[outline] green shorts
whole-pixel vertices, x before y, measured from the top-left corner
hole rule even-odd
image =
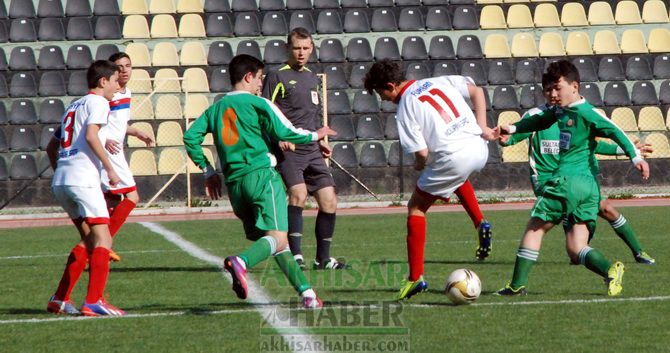
[[[589,175],[571,175],[569,176],[559,176],[548,179],[541,187],[539,196],[531,212],[531,217],[536,217],[548,222],[558,224],[565,219],[567,222],[566,226],[569,228],[576,223],[585,223],[591,233],[595,233],[595,226],[599,211],[600,197],[600,190],[599,185],[594,177]]]
[[[287,214],[287,199],[285,187],[279,174],[273,169],[266,168],[254,171],[233,182],[226,183],[230,201],[236,216],[242,220],[247,239],[254,241],[264,236],[266,232],[271,230],[288,231]]]

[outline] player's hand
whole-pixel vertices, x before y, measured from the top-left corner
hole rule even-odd
[[[118,141],[110,139],[107,139],[104,146],[107,151],[111,154],[115,155],[121,151],[120,143]]]
[[[334,129],[333,131],[329,126],[323,126],[323,127],[316,131],[319,140],[325,139],[324,138],[327,136],[333,136],[337,135],[337,133]]]
[[[114,187],[118,185],[120,182],[121,181],[120,178],[114,169],[109,169],[111,170],[107,170],[107,174],[109,179],[109,182],[110,186]]]
[[[511,135],[500,135],[499,138],[499,143],[502,145],[506,145],[508,143],[510,136]]]
[[[483,127],[482,130],[483,131],[481,135],[480,136],[484,139],[488,141],[492,141],[497,139],[498,137],[495,132],[495,130],[487,127]]]
[[[415,170],[418,171],[422,171],[425,167],[425,161],[423,161],[415,160],[414,167]]]
[[[279,144],[280,149],[285,152],[288,151],[295,151],[295,144],[285,141],[280,141]]]
[[[151,147],[153,145],[154,141],[152,137],[145,132],[143,131],[138,130],[136,135],[134,136],[136,137],[145,143],[147,147]]]
[[[332,155],[332,150],[326,141],[322,140],[320,140],[319,143],[319,147],[323,158],[330,158]]]
[[[650,144],[645,143],[641,143],[637,140],[633,143],[635,143],[635,147],[640,151],[641,155],[645,158],[654,151],[652,145]]]
[[[641,172],[641,175],[643,180],[647,180],[649,177],[650,171],[648,163],[644,160],[642,160],[635,165],[635,168]]]
[[[218,174],[214,174],[205,180],[205,190],[208,197],[213,200],[218,200],[221,196],[221,182],[220,178]]]

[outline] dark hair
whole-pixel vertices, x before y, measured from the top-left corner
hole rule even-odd
[[[292,45],[292,42],[293,38],[304,39],[312,39],[311,33],[305,28],[301,27],[297,27],[293,29],[292,29],[288,35],[287,38],[287,45]]]
[[[375,89],[385,89],[389,83],[398,84],[401,82],[406,80],[405,73],[401,66],[397,63],[387,60],[382,60],[372,65],[364,77],[364,86],[368,93],[373,94]]]
[[[229,65],[230,82],[233,85],[243,80],[244,76],[248,73],[256,74],[260,70],[264,68],[263,62],[256,58],[250,55],[244,54],[235,56],[230,62]]]
[[[123,52],[118,52],[111,55],[108,60],[112,62],[115,62],[123,58],[127,58],[128,60],[132,60],[131,59],[127,53]]]
[[[567,83],[580,82],[580,77],[578,69],[569,61],[564,59],[552,63],[548,66],[545,72],[542,77],[542,82],[543,88],[555,84],[556,84],[562,76]]]
[[[101,78],[111,79],[109,78],[114,75],[114,73],[118,71],[118,66],[113,62],[106,60],[97,60],[90,65],[87,71],[87,80],[88,88],[91,89],[98,87],[99,82]]]

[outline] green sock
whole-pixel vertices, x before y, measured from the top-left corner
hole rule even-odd
[[[610,222],[610,224],[616,233],[627,245],[633,253],[634,255],[642,251],[641,246],[632,228],[632,227],[622,215],[614,221]]]
[[[276,242],[274,238],[270,236],[265,236],[254,242],[251,246],[243,251],[239,256],[245,263],[248,269],[254,266],[267,258],[272,255],[275,251],[276,246]]]
[[[300,294],[311,287],[304,274],[295,260],[290,250],[288,248],[274,255],[274,259],[280,268],[296,291]]]
[[[520,247],[517,252],[513,276],[510,286],[515,290],[519,288],[528,284],[528,278],[530,271],[535,263],[536,263],[539,255],[539,251],[524,248]]]
[[[597,250],[587,246],[580,251],[579,256],[580,264],[582,264],[590,270],[600,275],[606,279],[608,275],[608,271],[612,264],[602,253]]]

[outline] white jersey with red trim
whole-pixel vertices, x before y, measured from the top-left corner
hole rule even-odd
[[[105,170],[101,170],[101,179],[103,191],[118,194],[124,194],[136,189],[136,185],[123,151],[124,147],[124,142],[127,131],[128,124],[131,118],[131,112],[130,108],[131,98],[131,93],[130,89],[126,87],[124,92],[117,92],[109,103],[110,109],[110,117],[108,125],[101,130],[100,137],[104,145],[106,139],[111,139],[119,142],[119,152],[115,154],[108,153],[108,157],[121,181],[114,187],[109,186],[109,179]]]
[[[468,144],[475,139],[480,139],[482,131],[477,122],[474,114],[464,98],[469,98],[468,84],[475,84],[471,77],[457,76],[442,76],[408,82],[400,93],[400,97],[397,112],[397,122],[401,144],[406,152],[413,153],[427,148],[430,152],[445,153],[449,154],[468,148]]]
[[[100,176],[101,162],[93,152],[86,140],[86,134],[88,126],[93,124],[106,125],[110,114],[109,102],[102,96],[90,93],[70,104],[63,116],[59,135],[61,139],[57,167],[53,176],[52,185],[61,185],[95,187],[100,187]]]

